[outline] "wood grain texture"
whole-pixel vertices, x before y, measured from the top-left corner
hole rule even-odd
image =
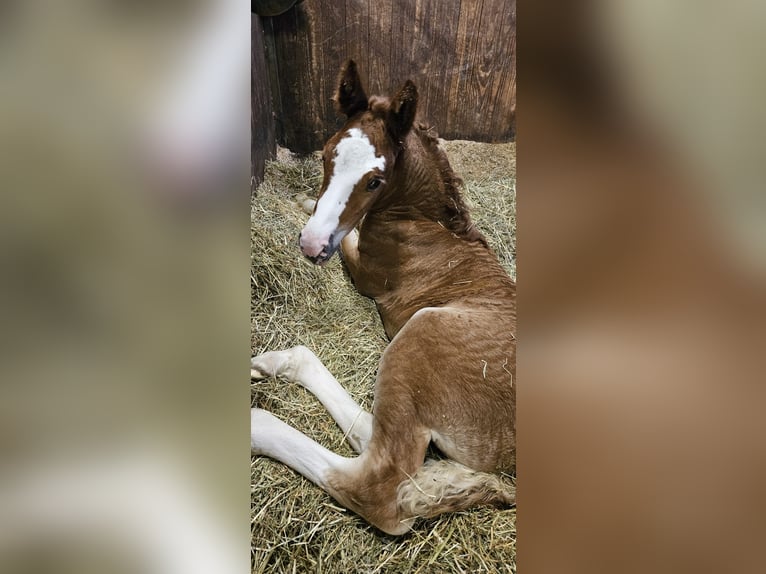
[[[305,0],[281,16],[266,19],[267,53],[277,117],[277,132],[280,143],[298,152],[308,152],[319,148],[341,123],[333,108],[331,100],[340,66],[348,57],[356,60],[369,94],[390,94],[409,78],[415,82],[420,92],[420,117],[434,125],[443,138],[496,142],[515,138],[515,34],[516,0]]]
[[[276,146],[276,138],[271,94],[267,70],[263,31],[260,17],[252,13],[251,24],[251,140],[252,174],[256,185],[262,181],[264,175],[265,161],[275,156]]]

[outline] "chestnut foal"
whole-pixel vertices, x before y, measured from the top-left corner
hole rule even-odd
[[[349,459],[333,453],[262,409],[251,409],[251,447],[254,454],[267,456],[285,463],[387,534],[404,534],[416,519],[483,504],[506,505],[514,503],[514,490],[494,473],[512,472],[515,466],[515,285],[472,223],[458,189],[460,182],[427,127],[414,123],[418,97],[415,85],[408,80],[394,98],[366,97],[353,60],[342,68],[335,101],[338,108],[348,119],[342,129],[328,140],[323,153],[324,179],[313,213],[300,236],[300,249],[314,264],[325,264],[339,247],[357,290],[375,300],[390,342],[381,359],[375,385],[373,413],[363,411],[309,349],[301,346],[252,358],[253,378],[277,376],[304,386],[317,397],[333,417],[358,456]],[[450,460],[424,461],[429,442],[433,442]]]

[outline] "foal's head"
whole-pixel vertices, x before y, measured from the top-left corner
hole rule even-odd
[[[397,152],[403,139],[411,128],[415,117],[418,94],[415,86],[409,79],[393,98],[368,97],[363,88],[354,62],[350,60],[342,68],[335,98],[337,110],[347,117],[346,123],[326,144],[323,151],[324,177],[314,212],[300,235],[300,246],[303,254],[316,264],[326,263],[339,247],[341,239],[355,227],[385,189],[392,176]]]

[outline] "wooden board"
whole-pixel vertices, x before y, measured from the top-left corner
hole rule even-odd
[[[443,138],[493,142],[513,140],[515,133],[515,45],[516,0],[305,0],[280,16],[264,19],[268,63],[276,117],[277,137],[281,144],[295,151],[306,152],[321,148],[322,144],[341,124],[332,107],[331,99],[340,65],[349,57],[356,60],[370,93],[390,94],[408,78],[415,82],[420,92],[420,118],[433,124]]]
[[[257,15],[252,14],[251,25],[251,129],[252,175],[256,186],[263,178],[266,159],[274,158],[276,149],[276,136],[273,109],[266,60],[263,30],[261,20]]]

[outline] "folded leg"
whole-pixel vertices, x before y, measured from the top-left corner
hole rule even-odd
[[[394,461],[384,458],[385,449],[371,448],[356,458],[345,458],[330,451],[265,410],[253,408],[251,412],[251,450],[253,454],[267,456],[288,466],[324,490],[344,506],[354,511],[385,532],[392,534],[402,534],[411,528],[414,517],[401,515],[397,502],[397,487],[410,473],[414,473],[417,463],[418,452],[426,448],[422,443],[414,449],[408,449],[406,460]]]
[[[342,469],[349,459],[331,452],[289,425],[263,409],[253,408],[251,412],[251,450],[252,454],[267,456],[285,464],[322,488],[328,491],[327,475],[332,470]]]
[[[372,432],[372,415],[366,411],[353,399],[313,353],[305,346],[298,346],[288,350],[268,352],[251,359],[251,377],[258,379],[274,376],[281,377],[301,385],[317,397],[340,427],[352,448],[360,454],[368,445]]]

